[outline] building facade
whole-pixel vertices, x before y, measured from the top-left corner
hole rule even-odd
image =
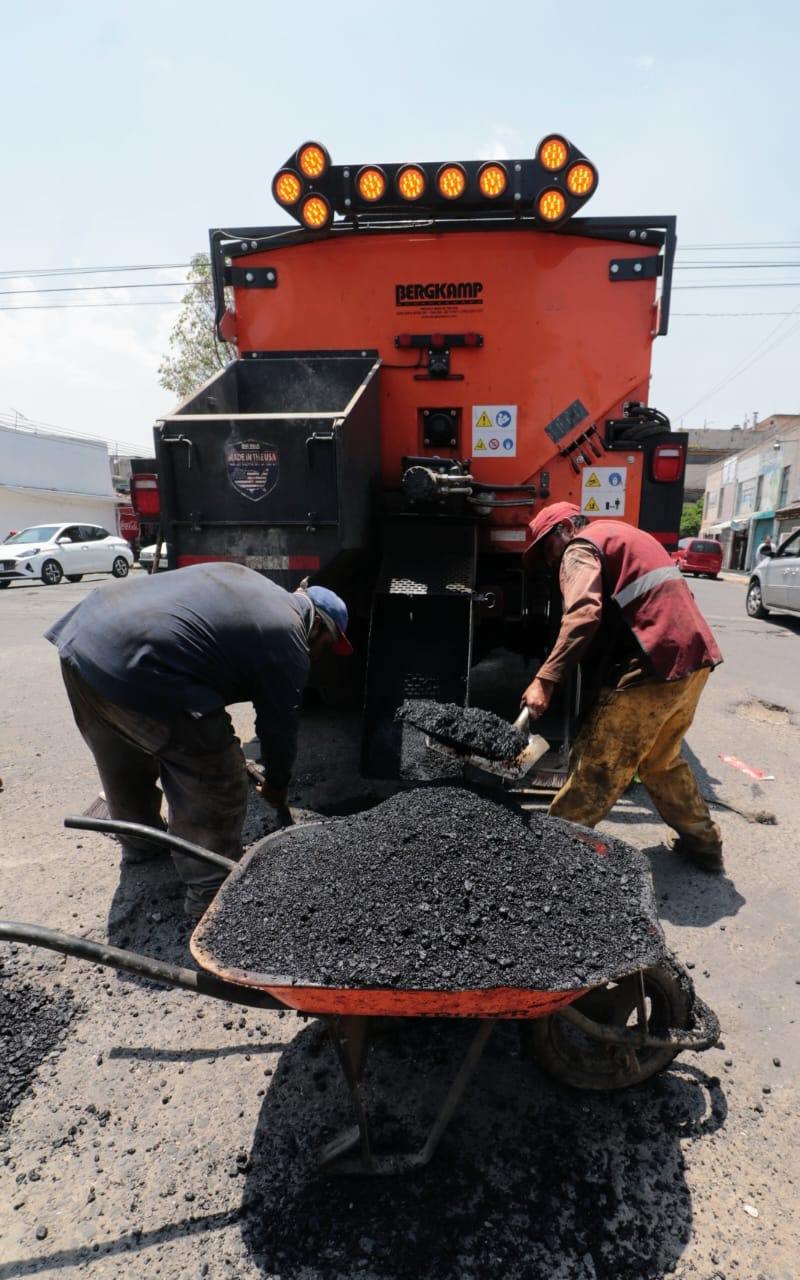
[[[757,559],[758,548],[768,534],[776,545],[800,525],[800,415],[774,415],[763,420],[746,433],[749,442],[745,449],[710,466],[706,478],[704,497],[702,531],[705,536],[718,539],[723,544],[723,568],[749,572]]]
[[[684,499],[687,503],[696,501],[704,495],[706,478],[711,466],[729,456],[746,448],[752,439],[751,429],[737,426],[730,429],[702,428],[689,430],[688,450],[684,484]]]
[[[0,425],[0,541],[12,531],[42,523],[81,522],[97,524],[116,534],[118,528],[117,513],[121,498],[114,492],[108,448],[104,442],[18,427]]]

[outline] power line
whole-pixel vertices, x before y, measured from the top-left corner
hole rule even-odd
[[[673,286],[673,292],[677,290],[712,290],[754,288],[763,289],[779,287],[800,287],[800,280],[794,281],[778,282],[774,281],[760,282],[731,282],[716,284],[705,284],[677,285]]]
[[[695,312],[683,313],[677,312],[670,310],[670,319],[677,317],[745,317],[743,318],[778,316],[787,316],[794,315],[796,311],[781,311],[759,312],[745,311],[747,312],[721,312],[703,313]]]
[[[101,267],[63,267],[48,269],[41,268],[27,269],[6,269],[0,270],[0,279],[27,278],[40,278],[75,275],[104,274],[124,272],[158,271],[163,270],[186,269],[190,268],[191,263],[166,263],[160,264],[117,265]]]
[[[800,323],[793,326],[777,337],[778,332],[786,323],[786,318],[779,321],[759,343],[733,367],[729,374],[724,377],[706,393],[692,404],[680,412],[677,416],[682,418],[745,372],[761,359],[771,352],[787,338],[793,335],[800,327]],[[789,314],[795,317],[800,307],[800,302]]]
[[[181,301],[176,299],[167,299],[163,300],[141,300],[93,303],[84,303],[24,304],[17,306],[0,305],[0,311],[7,312],[49,310],[68,309],[86,309],[124,307],[166,306],[178,306],[182,305]]]
[[[0,296],[21,296],[33,294],[67,293],[74,292],[92,292],[131,289],[149,289],[167,287],[187,289],[187,282],[155,282],[151,283],[129,283],[114,285],[102,285],[49,287],[41,289],[0,290]]]
[[[721,242],[702,244],[680,244],[679,251],[718,251],[759,250],[800,248],[800,241],[775,241],[773,242],[747,242],[729,243]]]
[[[788,262],[774,261],[764,262],[743,261],[739,262],[697,262],[682,264],[677,262],[675,266],[675,270],[719,270],[752,269],[794,268],[800,267],[800,262]]]

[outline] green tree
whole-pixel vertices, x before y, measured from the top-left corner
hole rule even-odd
[[[226,366],[236,355],[233,347],[218,340],[214,325],[214,302],[210,260],[207,254],[199,253],[192,256],[187,277],[189,287],[182,301],[180,312],[169,339],[169,348],[159,367],[159,381],[165,389],[176,394],[179,400],[185,400],[211,376]]]
[[[703,515],[703,497],[692,503],[684,503],[682,511],[680,526],[680,537],[688,537],[696,534],[700,531]]]

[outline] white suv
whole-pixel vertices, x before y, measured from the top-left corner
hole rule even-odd
[[[748,584],[746,599],[746,611],[749,616],[755,618],[766,618],[771,609],[800,613],[800,529],[796,531],[774,551],[762,549],[763,557],[755,566]]]
[[[0,545],[0,589],[9,587],[13,581],[28,581],[40,579],[46,585],[57,585],[65,576],[69,582],[79,582],[85,573],[110,573],[120,579],[127,575],[134,558],[128,543],[100,526],[81,524],[51,524],[28,528],[8,536]]]

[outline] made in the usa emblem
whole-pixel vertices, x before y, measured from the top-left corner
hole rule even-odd
[[[236,491],[252,501],[260,501],[275,489],[279,478],[279,451],[274,445],[254,440],[227,442],[225,449],[225,458],[229,480]]]

